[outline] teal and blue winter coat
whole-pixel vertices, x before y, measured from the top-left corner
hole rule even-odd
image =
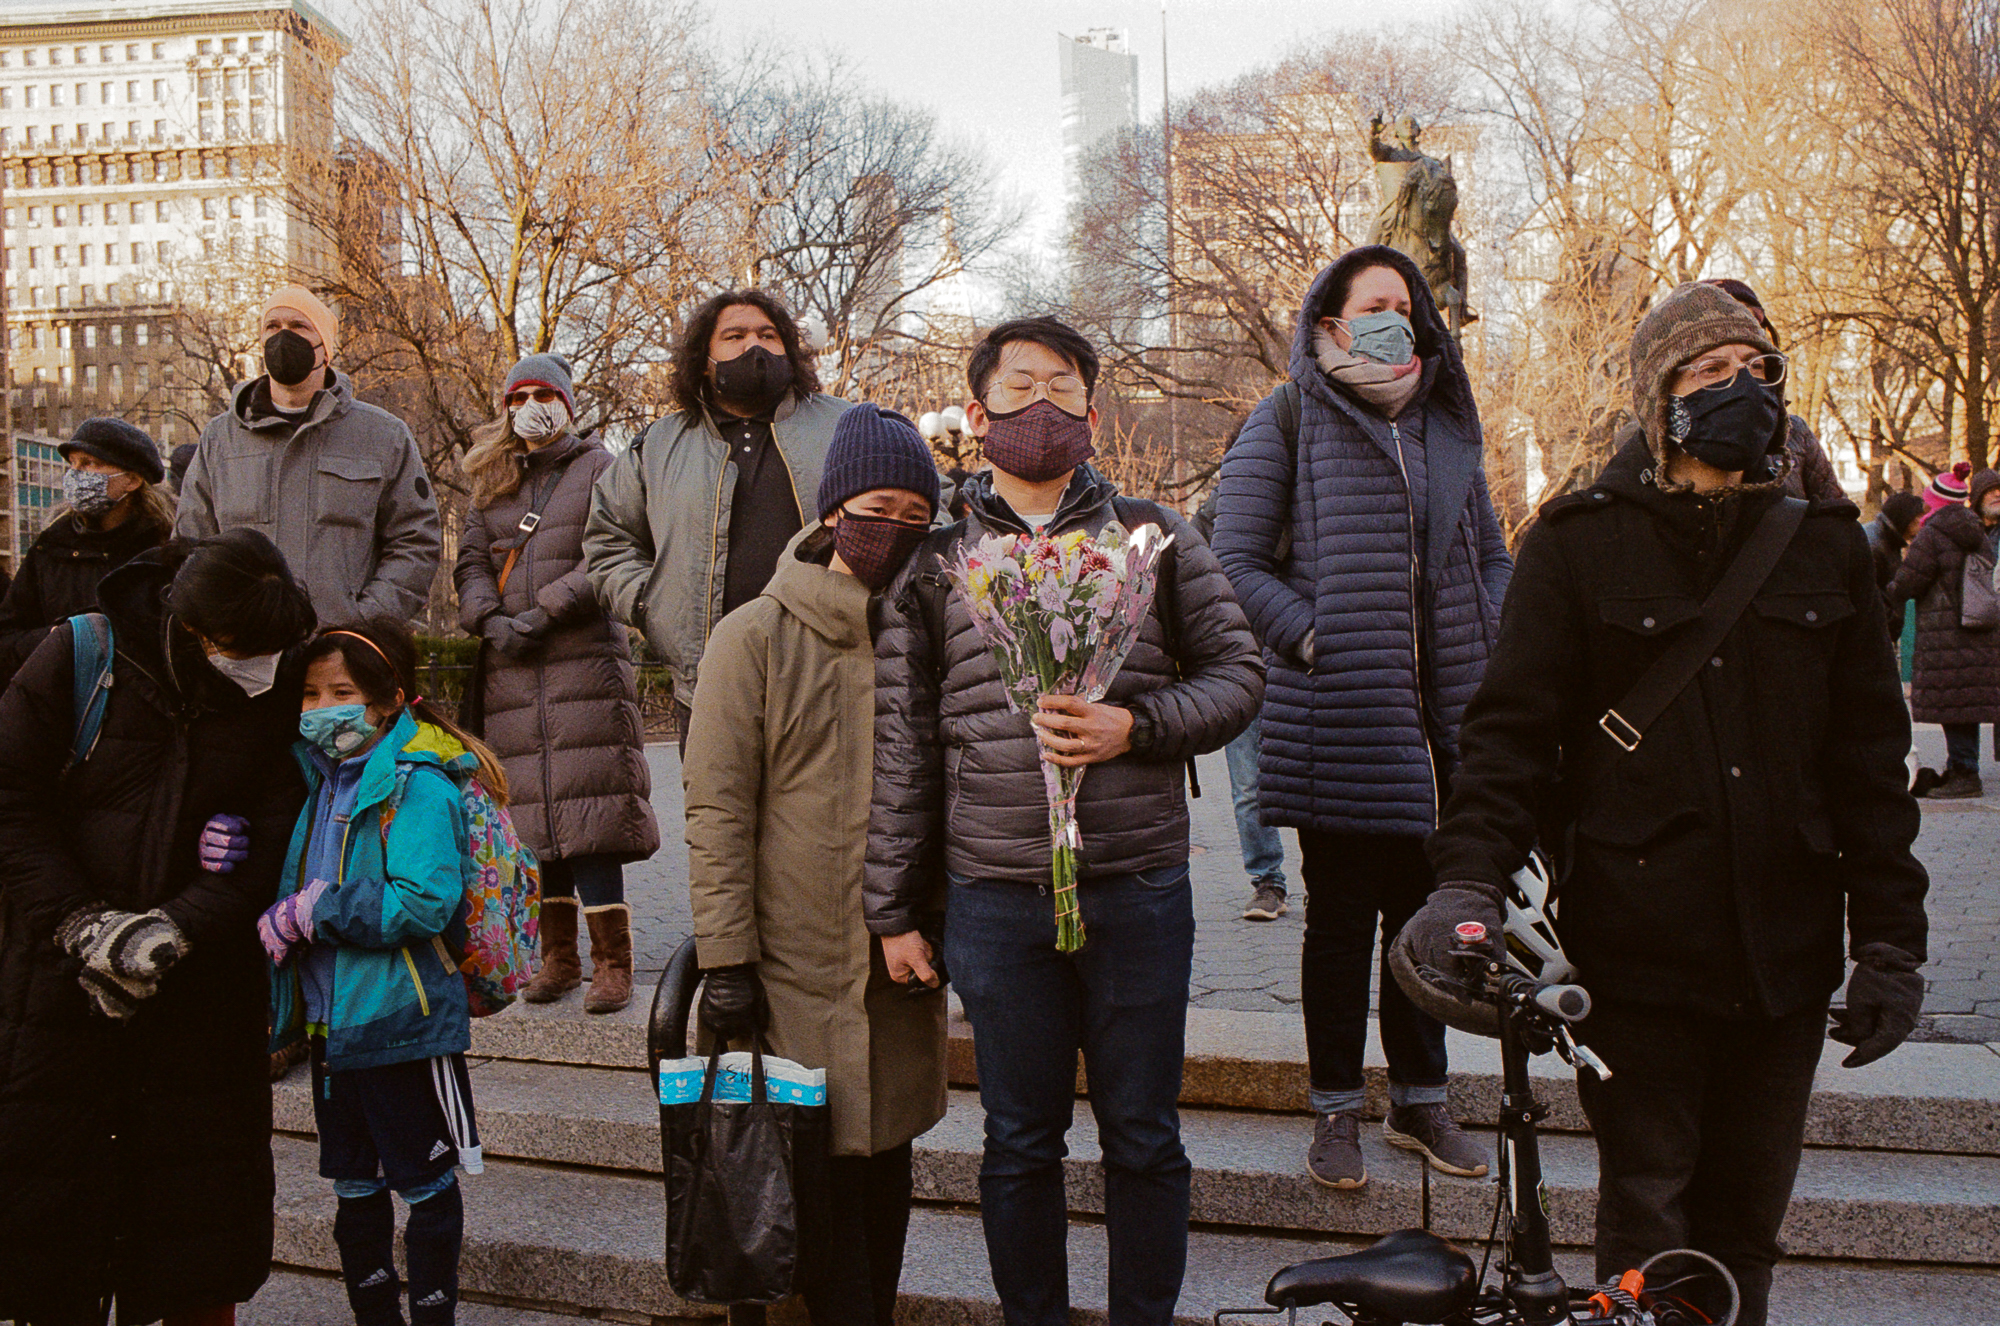
[[[457,739],[434,725],[417,723],[406,710],[367,758],[344,838],[338,875],[318,900],[307,928],[312,943],[334,945],[333,985],[325,1062],[330,1071],[346,1071],[461,1052],[469,1048],[470,1004],[455,956],[465,944],[464,899],[472,866],[467,846],[468,829],[458,780],[474,772],[478,761]],[[297,959],[272,971],[272,1050],[297,1041],[306,1031]],[[302,877],[322,773],[303,741],[294,750],[312,795],[294,830],[278,897],[289,896],[309,881]],[[381,819],[393,798],[395,805],[385,844]]]

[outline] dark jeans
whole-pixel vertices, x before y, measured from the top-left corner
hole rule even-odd
[[[1388,945],[1432,891],[1433,875],[1420,838],[1379,835],[1339,835],[1300,830],[1302,876],[1306,894],[1306,920],[1301,969],[1301,989],[1313,1108],[1321,1114],[1361,1108],[1365,1098],[1363,1071],[1371,968],[1375,966],[1377,926],[1382,938],[1379,983],[1379,1029],[1388,1064],[1392,1104],[1407,1105],[1445,1102],[1448,1066],[1443,1025],[1411,1004],[1387,968]]]
[[[829,1159],[830,1225],[832,1236],[803,1292],[812,1326],[893,1326],[898,1286],[903,1265],[913,1186],[913,1148],[907,1144],[872,1156],[839,1156]]]
[[[1777,1019],[1732,1020],[1605,1001],[1599,1002],[1578,1030],[1615,1073],[1609,1083],[1579,1073],[1579,1096],[1596,1138],[1600,1174],[1595,1253],[1597,1278],[1608,1283],[1657,1252],[1686,1246],[1707,1253],[1731,1269],[1744,1297],[1738,1326],[1765,1326],[1774,1263],[1781,1254],[1778,1236],[1797,1172],[1814,1075],[1825,1043],[1826,1003]]]
[[[576,897],[584,909],[594,909],[624,902],[622,867],[613,857],[606,855],[581,855],[567,858],[541,860],[542,897]]]
[[[1981,767],[1979,747],[1979,723],[1943,725],[1947,751],[1947,769],[1964,771],[1977,774]],[[2000,750],[2000,725],[1996,725],[1996,748]]]
[[[1073,955],[1056,951],[1053,899],[1049,888],[1012,882],[952,880],[944,936],[945,958],[972,1028],[985,1125],[981,1210],[993,1279],[1008,1326],[1065,1326],[1069,1319],[1064,1172],[1065,1136],[1073,1120],[1076,1059],[1081,1050],[1103,1154],[1110,1326],[1164,1326],[1172,1321],[1185,1270],[1191,1169],[1180,1139],[1178,1111],[1195,922],[1186,863],[1153,871],[1087,880],[1078,888],[1086,945]]]

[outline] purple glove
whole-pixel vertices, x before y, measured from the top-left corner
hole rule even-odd
[[[330,885],[325,880],[314,880],[293,894],[276,902],[259,917],[257,925],[260,940],[274,965],[282,965],[292,957],[294,949],[308,942],[311,919],[318,898]]]
[[[199,840],[198,849],[202,869],[211,873],[231,873],[237,863],[247,859],[249,853],[248,820],[232,815],[220,814],[211,818],[205,826]]]

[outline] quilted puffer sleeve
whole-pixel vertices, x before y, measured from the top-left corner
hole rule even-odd
[[[1313,604],[1279,575],[1278,550],[1282,533],[1291,520],[1296,466],[1293,448],[1283,435],[1271,397],[1255,408],[1224,457],[1217,497],[1213,549],[1258,640],[1281,657],[1296,658],[1313,624]]]
[[[955,535],[942,531],[933,534],[918,550],[876,605],[876,697],[874,779],[864,880],[864,917],[870,933],[890,937],[917,929],[917,915],[938,906],[944,880],[942,863],[945,798],[942,744],[939,729],[940,679],[920,590],[920,576],[937,574],[938,556]]]

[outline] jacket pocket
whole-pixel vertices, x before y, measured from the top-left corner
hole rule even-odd
[[[354,457],[328,456],[318,462],[320,486],[318,519],[324,523],[373,528],[384,469],[379,462]]]
[[[1701,604],[1690,596],[1645,596],[1601,599],[1599,605],[1600,619],[1606,624],[1643,638],[1658,638],[1674,628],[1699,616]]]
[[[1758,616],[1770,621],[1785,623],[1811,631],[1821,630],[1854,614],[1856,610],[1851,600],[1843,593],[1811,592],[1797,593],[1765,594],[1753,600],[1752,609]]]

